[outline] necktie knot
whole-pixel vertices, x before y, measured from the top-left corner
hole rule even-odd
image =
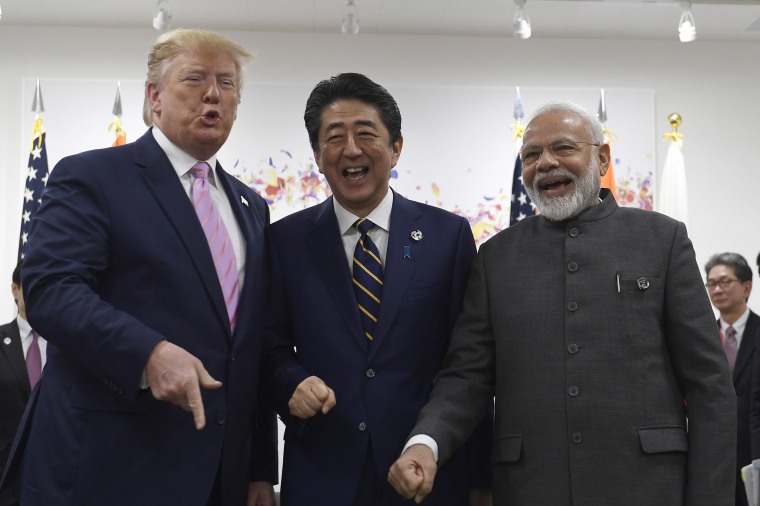
[[[191,172],[194,178],[201,179],[207,179],[210,171],[210,167],[208,163],[204,162],[198,162],[191,168]]]
[[[732,327],[734,326],[728,326],[726,330],[726,338],[735,340],[736,336],[736,330]]]
[[[361,235],[366,235],[376,226],[373,222],[365,218],[361,218],[355,222],[354,227],[359,231]]]

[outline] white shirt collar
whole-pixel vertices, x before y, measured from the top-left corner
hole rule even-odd
[[[373,222],[375,226],[381,228],[387,232],[389,231],[390,218],[393,201],[393,191],[389,188],[386,195],[378,206],[370,212],[366,218]],[[355,215],[341,206],[337,199],[333,195],[333,205],[341,234],[344,235],[351,230],[353,225],[359,217]]]
[[[189,172],[189,171],[198,160],[184,151],[168,139],[168,138],[155,124],[152,129],[153,136],[163,151],[164,151],[177,174],[180,178]],[[216,163],[217,159],[216,154],[206,160],[200,160],[207,162],[211,168],[210,177],[209,179],[212,185],[216,186]]]
[[[737,334],[737,336],[742,336],[749,316],[750,310],[748,306],[744,312],[733,324],[729,324],[721,318],[720,321],[721,329],[726,329],[729,325],[733,327]]]
[[[30,324],[20,315],[18,315],[16,321],[19,329],[19,333],[21,338],[22,339],[26,338],[32,331]]]

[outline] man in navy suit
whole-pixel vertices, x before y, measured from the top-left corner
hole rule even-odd
[[[386,90],[361,74],[341,74],[318,84],[306,102],[305,122],[317,165],[329,183],[334,196],[320,204],[284,218],[271,226],[279,267],[279,297],[274,307],[283,309],[273,336],[273,398],[286,425],[281,498],[284,506],[317,505],[353,506],[397,505],[403,500],[387,483],[386,476],[431,389],[434,376],[442,365],[453,325],[460,312],[465,285],[475,253],[474,237],[467,221],[448,212],[408,200],[389,188],[390,176],[402,150],[401,118],[397,103]],[[481,427],[480,439],[456,454],[442,470],[446,485],[425,504],[455,506],[489,500],[491,417],[486,417]],[[371,261],[380,263],[383,271],[375,274],[382,293],[361,285],[357,273],[360,261],[353,258],[360,235],[355,223],[365,218],[375,226],[363,241],[364,249],[377,248]],[[374,293],[375,307],[367,307],[354,288]]]
[[[717,322],[723,343],[729,357],[729,365],[737,401],[737,453],[736,506],[744,506],[748,504],[744,484],[740,473],[741,468],[751,463],[750,413],[753,367],[755,360],[755,336],[760,328],[760,317],[748,308],[747,302],[752,289],[752,281],[753,273],[745,258],[737,253],[726,252],[712,256],[705,265],[706,285],[712,304],[721,314]]]
[[[215,157],[235,122],[247,50],[216,34],[200,30],[178,30],[162,35],[149,53],[144,116],[151,129],[133,144],[72,155],[60,161],[52,172],[32,227],[22,278],[30,323],[48,339],[48,362],[18,446],[25,447],[19,465],[21,503],[31,506],[244,505],[251,495],[254,504],[273,504],[272,476],[259,477],[248,462],[273,463],[272,455],[250,456],[251,434],[257,414],[257,387],[263,338],[258,324],[265,314],[268,210],[263,200],[223,170]],[[199,163],[211,171],[201,187],[211,196],[215,228],[234,253],[227,279],[217,273],[214,254],[193,204],[197,189],[191,169]],[[221,278],[238,282],[230,297],[239,300],[237,313],[223,296]]]
[[[0,404],[3,408],[0,414],[0,470],[4,467],[32,388],[25,358],[33,344],[33,331],[26,319],[26,310],[21,286],[20,275],[21,261],[19,261],[12,274],[11,292],[18,309],[18,316],[12,321],[0,327]],[[0,506],[14,506],[18,504],[12,490],[8,489],[0,492]],[[37,344],[40,354],[40,367],[44,366],[46,353],[46,341],[38,335]]]

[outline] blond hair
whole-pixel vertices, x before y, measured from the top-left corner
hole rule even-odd
[[[184,29],[180,28],[168,32],[160,36],[150,51],[145,85],[146,89],[143,110],[143,119],[147,126],[153,126],[152,112],[147,91],[148,84],[157,85],[165,74],[175,56],[186,51],[203,51],[228,52],[234,61],[238,82],[238,100],[239,102],[243,83],[243,69],[245,65],[251,58],[251,54],[241,46],[216,33],[199,29]]]

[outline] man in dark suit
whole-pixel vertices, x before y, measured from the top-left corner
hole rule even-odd
[[[443,362],[453,324],[460,311],[464,287],[476,249],[468,221],[443,210],[408,200],[389,188],[390,176],[402,150],[401,117],[397,104],[388,91],[361,74],[348,73],[318,83],[306,102],[305,121],[317,165],[329,183],[333,196],[320,204],[287,217],[272,225],[272,237],[280,265],[280,297],[274,307],[284,308],[274,335],[273,398],[286,426],[282,486],[282,505],[386,506],[403,503],[384,479],[430,391],[432,381]],[[458,452],[442,470],[446,482],[427,504],[453,506],[489,503],[488,483],[492,416],[481,422],[481,440]],[[367,221],[369,232],[357,223]]]
[[[26,358],[30,353],[37,353],[39,372],[45,364],[46,352],[46,341],[40,336],[36,336],[26,319],[26,309],[21,287],[20,270],[23,262],[19,261],[12,274],[11,291],[18,309],[18,315],[16,319],[0,327],[0,388],[0,405],[2,409],[0,416],[0,470],[4,467],[9,455],[14,438],[32,389],[32,382],[38,380],[39,376],[31,377],[27,367]],[[0,506],[14,506],[18,504],[12,490],[8,489],[0,492]]]
[[[254,504],[272,504],[275,496],[267,479],[249,475],[249,461],[273,464],[268,455],[250,456],[252,425],[257,413],[257,387],[263,343],[260,322],[265,314],[268,210],[263,200],[223,170],[215,155],[227,139],[236,116],[244,64],[249,57],[245,49],[215,33],[199,30],[176,30],[161,36],[150,52],[146,85],[145,120],[152,128],[133,144],[78,154],[61,160],[52,172],[32,227],[22,276],[30,324],[49,339],[48,360],[35,405],[25,426],[27,438],[20,466],[20,501],[26,505],[142,505],[244,505],[250,493],[267,499]]]
[[[575,103],[558,102],[540,108],[526,127],[521,154],[526,192],[542,212],[499,233],[481,246],[469,282],[463,310],[452,337],[447,362],[413,430],[406,451],[392,467],[388,478],[402,495],[420,501],[434,486],[436,462],[433,446],[437,446],[438,463],[444,462],[464,440],[495,395],[496,422],[493,452],[493,493],[496,506],[711,506],[732,504],[734,496],[736,404],[725,357],[692,247],[683,224],[654,212],[618,207],[609,190],[600,190],[600,181],[608,166],[610,152],[597,119]]]
[[[747,303],[752,287],[752,271],[745,258],[739,254],[726,252],[712,256],[705,265],[706,287],[713,306],[719,311],[720,316],[717,322],[727,357],[737,400],[737,439],[736,506],[744,506],[748,504],[744,485],[741,475],[741,468],[751,463],[750,422],[750,404],[752,384],[753,364],[755,360],[755,336],[760,328],[760,317],[748,308]]]

